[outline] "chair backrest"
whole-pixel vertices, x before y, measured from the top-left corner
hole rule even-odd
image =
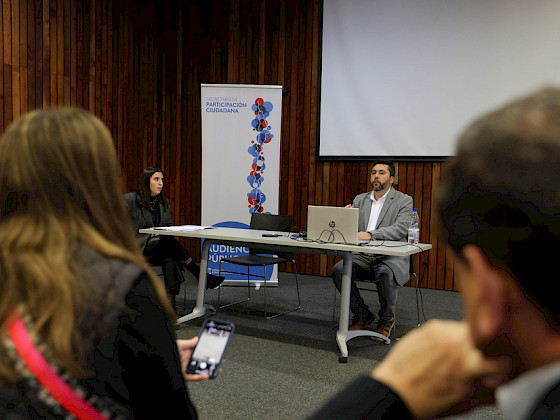
[[[249,228],[259,230],[275,231],[290,232],[291,228],[292,228],[293,216],[289,215],[279,215],[256,213],[252,213]]]
[[[249,227],[250,229],[271,231],[290,232],[292,227],[293,216],[289,215],[279,215],[256,213],[252,213]],[[269,250],[250,248],[249,252],[251,255],[260,254],[269,254],[273,252]],[[274,254],[281,258],[293,259],[293,253],[285,252],[274,252]]]

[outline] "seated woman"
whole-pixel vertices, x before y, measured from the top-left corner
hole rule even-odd
[[[167,291],[174,306],[175,296],[179,294],[180,286],[183,279],[181,271],[185,268],[198,278],[200,270],[199,266],[192,259],[189,252],[172,236],[143,234],[138,232],[139,229],[173,225],[168,199],[162,194],[164,174],[160,168],[151,166],[144,169],[141,173],[139,191],[128,193],[124,196],[137,237],[137,241],[146,258],[151,264],[161,266]],[[224,277],[207,274],[207,288],[216,288],[223,282]]]
[[[182,413],[183,418],[196,418],[197,414],[188,396],[185,380],[196,379],[183,374],[195,340],[175,342],[175,316],[160,280],[145,265],[145,259],[137,245],[118,185],[114,180],[119,178],[117,156],[109,130],[100,120],[84,110],[71,108],[33,111],[11,124],[0,139],[0,418],[24,419],[101,418],[94,413],[104,412],[105,418],[173,418]]]

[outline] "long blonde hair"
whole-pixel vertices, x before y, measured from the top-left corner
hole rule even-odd
[[[78,244],[84,244],[104,255],[146,266],[145,261],[136,243],[131,224],[121,196],[117,159],[113,142],[107,127],[97,118],[84,110],[72,108],[32,111],[10,125],[0,140],[0,326],[4,334],[6,319],[10,311],[21,302],[25,303],[30,313],[37,336],[49,346],[55,362],[75,375],[80,375],[81,336],[76,326],[76,316],[81,300],[72,253]],[[0,345],[0,379],[14,380],[18,377]],[[160,281],[148,270],[153,283],[167,312],[173,313]]]

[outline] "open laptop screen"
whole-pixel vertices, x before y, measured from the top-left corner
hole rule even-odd
[[[359,208],[354,208],[308,205],[307,239],[323,242],[332,243],[358,244],[358,222]]]

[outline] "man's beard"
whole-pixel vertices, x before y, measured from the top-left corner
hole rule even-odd
[[[371,185],[374,191],[381,191],[385,189],[388,186],[389,182],[388,180],[385,184],[384,182],[384,184],[378,181],[379,183],[380,184],[376,186],[373,181],[372,183],[371,181]]]

